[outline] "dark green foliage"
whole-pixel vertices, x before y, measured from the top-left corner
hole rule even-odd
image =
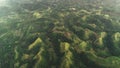
[[[106,14],[105,10],[102,11],[102,9],[98,8],[101,5],[94,7],[96,6],[94,6],[91,1],[85,1],[85,4],[88,4],[88,7],[83,5],[84,1],[80,1],[80,2],[77,0],[73,1],[65,0],[51,0],[53,1],[45,0],[25,0],[20,1],[12,0],[12,1],[8,3],[9,7],[5,8],[5,10],[3,10],[3,7],[0,7],[2,13],[4,14],[0,15],[0,56],[0,68],[119,68],[120,66],[120,31],[119,27],[120,27],[119,21],[114,18],[112,18],[113,16]],[[10,13],[6,12],[3,12],[3,11],[8,11],[8,8],[13,10],[9,10]],[[72,2],[76,3],[74,4],[70,3]],[[91,2],[90,4],[87,3]],[[7,13],[7,15],[5,14],[4,13]]]

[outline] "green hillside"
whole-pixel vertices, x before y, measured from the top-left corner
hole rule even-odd
[[[7,5],[1,6],[0,7],[0,68],[120,68],[120,18],[118,10],[111,10],[114,8],[110,8],[109,4],[105,4],[108,2],[104,2],[104,5],[101,5],[100,0],[96,0],[95,2],[92,0],[88,1],[76,0],[75,1],[71,0],[39,0],[23,0],[19,1],[15,0],[10,0],[12,1],[7,1]]]

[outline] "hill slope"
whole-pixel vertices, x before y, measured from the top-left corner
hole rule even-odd
[[[0,45],[1,49],[0,51],[0,55],[2,55],[0,58],[0,67],[3,68],[55,68],[119,68],[120,66],[120,36],[120,26],[119,22],[117,22],[109,15],[104,13],[101,9],[97,9],[94,11],[89,11],[91,10],[84,8],[86,9],[75,7],[69,7],[55,8],[51,7],[39,8],[33,8],[33,9],[17,7],[21,9],[19,9],[10,11],[9,15],[5,15],[0,18]],[[34,5],[37,3],[33,4]],[[17,11],[20,10],[19,12]]]

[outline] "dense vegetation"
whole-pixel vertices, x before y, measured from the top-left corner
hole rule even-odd
[[[33,0],[35,1],[29,0],[22,0],[20,1],[12,0],[5,6],[1,6],[0,9],[1,14],[0,15],[0,64],[0,68],[120,68],[120,20],[119,22],[120,17],[115,17],[116,15],[117,9],[115,13],[115,11],[111,14],[110,12],[114,10],[109,10],[109,14],[106,9],[107,8],[104,4],[103,6],[99,5],[95,7],[94,5],[97,5],[98,2],[94,2],[94,4],[92,4],[93,1],[86,0],[85,2],[81,0],[68,0],[68,2],[65,1],[67,0],[51,0],[53,1],[45,0]]]

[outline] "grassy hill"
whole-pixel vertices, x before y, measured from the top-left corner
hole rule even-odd
[[[55,0],[51,1],[47,0],[41,1],[43,0],[37,0],[33,1],[31,0],[27,1],[21,0],[23,1],[17,1],[13,0],[7,4],[11,6],[7,7],[9,6],[4,6],[0,7],[0,13],[1,11],[0,18],[0,56],[0,68],[119,68],[120,66],[120,34],[120,27],[119,17],[114,17],[120,13],[114,10],[108,10],[107,11],[106,6],[102,6],[101,3],[103,1],[97,0],[93,2],[93,0],[89,1],[75,0],[76,1],[70,0]],[[107,5],[105,1],[103,5]]]

